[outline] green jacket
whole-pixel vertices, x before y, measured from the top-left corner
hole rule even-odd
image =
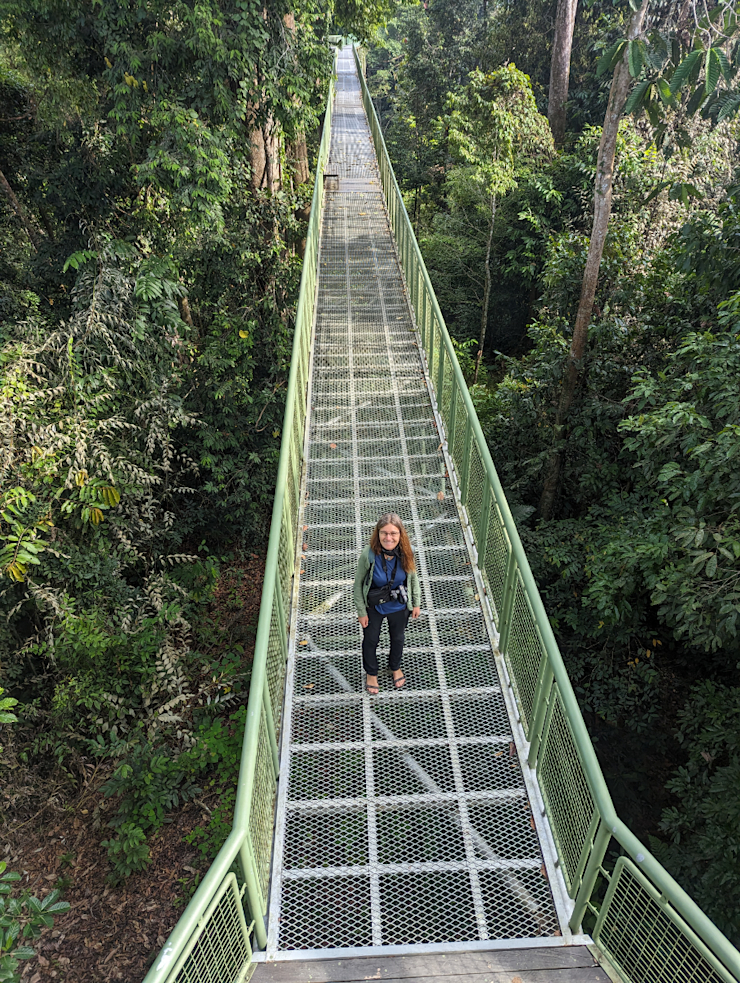
[[[354,602],[359,617],[365,617],[367,613],[367,598],[372,582],[375,555],[369,545],[362,552],[359,557],[354,581]],[[418,573],[414,572],[407,574],[407,592],[408,596],[407,605],[409,611],[421,606],[421,594]]]

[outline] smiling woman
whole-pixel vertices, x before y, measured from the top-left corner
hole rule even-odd
[[[362,657],[366,678],[366,690],[369,695],[377,695],[379,691],[377,649],[383,619],[387,617],[390,639],[389,668],[392,672],[394,689],[401,689],[406,682],[401,666],[405,630],[410,614],[415,620],[420,614],[420,588],[410,541],[402,521],[396,513],[387,513],[380,517],[372,533],[369,546],[362,551],[358,560],[354,586],[354,598],[360,624],[363,629]]]

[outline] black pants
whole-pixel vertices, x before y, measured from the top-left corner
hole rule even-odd
[[[377,650],[383,618],[387,618],[390,638],[389,670],[398,670],[401,665],[404,641],[404,634],[410,613],[407,608],[401,611],[386,615],[378,613],[371,605],[368,609],[368,627],[363,629],[363,641],[362,645],[363,667],[367,675],[378,676],[378,666]]]

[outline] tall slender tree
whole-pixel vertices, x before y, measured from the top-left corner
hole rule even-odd
[[[548,118],[556,147],[561,147],[564,141],[566,126],[566,106],[568,95],[572,43],[578,0],[558,0],[552,49],[548,106]]]
[[[547,467],[539,508],[541,518],[550,518],[559,481],[564,427],[580,375],[594,303],[599,271],[611,213],[616,145],[619,126],[632,80],[629,61],[633,43],[641,35],[649,0],[642,0],[641,4],[632,14],[622,55],[614,70],[598,154],[594,192],[594,218],[579,302],[571,344],[562,381],[554,428],[554,440]]]
[[[487,330],[492,279],[491,256],[498,199],[517,185],[516,174],[532,157],[552,152],[552,143],[545,118],[538,112],[528,77],[511,64],[486,75],[478,70],[469,73],[468,84],[460,94],[451,94],[448,101],[450,112],[447,119],[450,146],[463,162],[473,166],[483,183],[488,204],[489,221],[484,271],[484,293],[482,306],[479,342],[474,380],[477,381]]]

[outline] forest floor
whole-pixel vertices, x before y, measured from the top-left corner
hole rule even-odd
[[[22,965],[22,983],[39,983],[52,979],[72,983],[140,982],[170,933],[209,863],[184,838],[198,826],[206,825],[209,817],[201,803],[193,800],[171,814],[171,821],[149,840],[151,863],[145,872],[130,876],[122,885],[109,884],[110,864],[101,842],[106,836],[103,814],[111,803],[104,800],[101,789],[108,773],[77,789],[75,797],[52,796],[36,815],[11,817],[0,832],[0,858],[23,877],[18,886],[42,898],[57,886],[71,910],[56,916],[54,925],[33,944],[38,956]],[[250,553],[246,558],[224,567],[202,623],[194,627],[196,636],[209,637],[216,656],[237,640],[247,666],[252,662],[265,559]]]

